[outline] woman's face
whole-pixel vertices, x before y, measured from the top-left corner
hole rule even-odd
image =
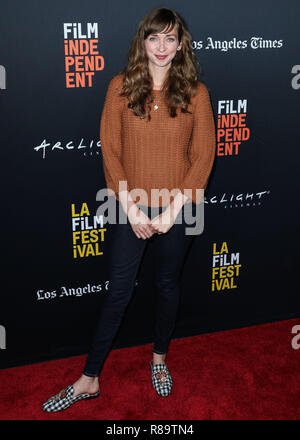
[[[177,27],[173,26],[175,27],[166,34],[162,33],[156,34],[150,34],[144,41],[145,45],[145,49],[150,63],[152,63],[156,66],[160,67],[164,67],[168,65],[176,55],[177,50],[181,50],[182,43],[179,44]]]

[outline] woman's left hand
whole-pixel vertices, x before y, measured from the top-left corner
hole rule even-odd
[[[168,232],[169,230],[174,224],[178,213],[174,209],[166,208],[162,213],[155,217],[151,220],[151,224],[158,234],[160,234]]]

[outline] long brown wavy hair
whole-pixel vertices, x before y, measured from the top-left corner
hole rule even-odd
[[[177,117],[177,106],[184,113],[191,113],[188,109],[190,99],[196,92],[197,84],[200,79],[201,66],[193,51],[192,44],[192,39],[184,19],[174,10],[163,8],[156,8],[147,13],[140,22],[137,32],[132,41],[128,56],[128,64],[120,73],[124,74],[123,89],[119,96],[124,96],[128,98],[128,106],[134,113],[137,116],[151,120],[150,111],[150,104],[155,99],[152,92],[153,86],[153,80],[148,68],[148,59],[144,44],[144,40],[151,34],[161,33],[166,28],[165,34],[175,26],[177,28],[179,43],[182,41],[182,48],[176,52],[169,69],[162,87],[162,92],[171,117]]]

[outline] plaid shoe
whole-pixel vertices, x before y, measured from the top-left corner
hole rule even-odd
[[[74,393],[73,385],[69,385],[64,389],[57,394],[48,399],[42,406],[43,411],[48,412],[57,412],[66,409],[76,402],[80,400],[86,399],[86,400],[98,397],[100,394],[100,390],[94,394],[83,393],[76,396],[77,397],[72,397]]]
[[[171,392],[173,383],[170,373],[166,364],[159,364],[153,365],[153,361],[151,359],[150,364],[150,365],[152,373],[152,383],[154,388],[158,394],[159,395],[163,397],[167,397]]]

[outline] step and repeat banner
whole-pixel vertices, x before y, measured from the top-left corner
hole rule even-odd
[[[106,187],[103,169],[99,134],[101,113],[109,81],[127,65],[128,50],[141,19],[149,10],[160,6],[154,1],[70,1],[52,1],[2,2],[0,23],[0,63],[2,218],[2,281],[0,300],[0,369],[87,353],[98,312],[104,297],[110,293],[106,258],[111,238],[111,228],[97,217],[96,212],[103,201],[96,200],[98,191]],[[193,40],[194,51],[202,67],[202,79],[209,91],[214,112],[217,132],[216,158],[205,196],[203,233],[196,236],[185,262],[181,277],[182,297],[173,339],[297,317],[300,303],[297,285],[299,220],[297,212],[298,194],[300,72],[298,18],[300,6],[296,1],[215,2],[166,1],[163,6],[177,11],[186,21]],[[149,344],[149,355],[153,345],[157,291],[154,284],[154,250],[149,242],[141,263],[132,297],[112,348]]]

